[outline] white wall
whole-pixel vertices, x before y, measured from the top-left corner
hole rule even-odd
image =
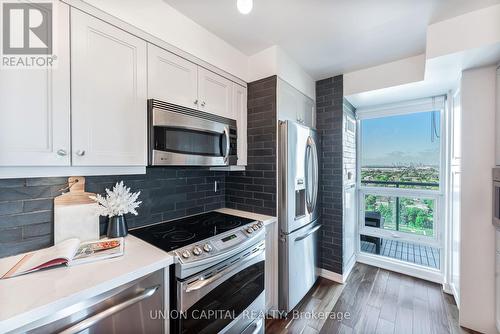
[[[85,2],[98,8],[116,17],[197,57],[243,80],[248,82],[248,56],[244,54],[217,36],[182,14],[161,0],[85,0]]]
[[[344,74],[344,94],[345,96],[387,88],[424,80],[425,70],[425,54],[419,55],[388,63]]]
[[[315,81],[292,59],[280,47],[275,45],[249,57],[249,82],[268,77],[272,75],[277,75],[282,79],[295,88],[314,100],[315,100]]]
[[[427,30],[427,35],[426,56],[428,59],[476,48],[478,48],[500,42],[500,4],[498,5],[489,7],[471,12],[443,21],[430,25]]]
[[[495,231],[492,225],[492,169],[495,164],[495,96],[496,66],[467,70],[462,73],[461,87],[462,101],[462,166],[461,189],[461,214],[460,308],[460,325],[484,333],[496,333],[495,326],[495,304],[494,300],[495,292],[494,282],[495,278]]]

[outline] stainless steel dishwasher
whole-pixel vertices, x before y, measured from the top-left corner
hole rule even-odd
[[[102,333],[110,334],[137,333],[164,333],[164,319],[154,319],[157,311],[164,312],[164,271],[160,270],[151,274],[92,298],[80,302],[44,318],[18,329],[13,333],[62,333],[66,334],[81,333],[89,334]]]

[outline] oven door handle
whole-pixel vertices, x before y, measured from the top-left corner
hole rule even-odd
[[[226,153],[224,157],[224,161],[227,165],[230,153],[230,138],[229,127],[225,126],[227,127],[224,127],[224,134],[226,138]]]
[[[242,333],[243,334],[256,334],[260,333],[261,329],[263,325],[263,319],[259,318],[259,319],[248,326]]]
[[[248,262],[254,258],[262,254],[265,250],[265,248],[261,248],[260,250],[239,261],[233,265],[223,270],[212,276],[207,279],[199,279],[193,282],[188,284],[185,291],[187,293],[199,290],[212,283],[216,281],[222,277],[232,272],[239,267],[244,264]]]

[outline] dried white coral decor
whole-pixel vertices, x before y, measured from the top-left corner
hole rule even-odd
[[[98,203],[98,213],[102,216],[106,216],[110,217],[119,216],[129,213],[136,215],[138,214],[136,210],[143,201],[137,201],[140,191],[135,193],[131,193],[129,188],[124,185],[123,181],[121,181],[115,185],[112,190],[106,189],[106,197],[97,194],[96,196],[91,196],[89,197]]]

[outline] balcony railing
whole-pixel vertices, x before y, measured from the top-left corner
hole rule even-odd
[[[375,185],[382,185],[388,187],[400,188],[411,187],[417,187],[421,189],[423,188],[426,189],[430,188],[439,189],[439,183],[425,182],[410,182],[392,181],[388,181],[362,180],[360,184],[370,185],[368,184]],[[400,230],[400,196],[395,196],[395,230],[398,231]]]
[[[389,181],[384,181],[366,180],[362,180],[361,183],[364,184],[382,185],[389,186],[393,186],[396,188],[401,188],[401,186],[416,187],[426,187],[439,188],[439,183],[414,182]]]

